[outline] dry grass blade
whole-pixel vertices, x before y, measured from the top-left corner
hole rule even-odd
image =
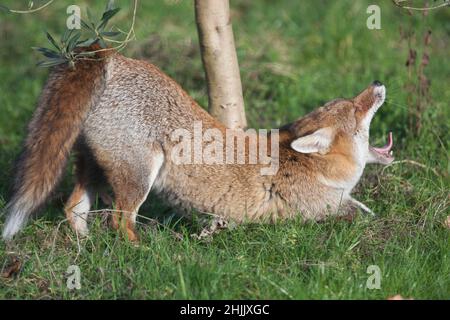
[[[393,166],[394,165],[400,164],[404,164],[404,163],[416,166],[424,169],[431,170],[435,175],[439,177],[441,176],[437,171],[436,169],[429,167],[423,164],[413,160],[406,159],[404,160],[395,161],[390,164],[386,166],[382,169],[381,174],[383,174],[386,169]]]

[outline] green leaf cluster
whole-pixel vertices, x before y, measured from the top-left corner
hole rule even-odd
[[[87,13],[88,21],[81,20],[81,29],[66,30],[58,41],[48,32],[46,32],[47,38],[51,45],[51,48],[41,47],[34,47],[34,49],[42,54],[46,58],[36,64],[41,67],[51,67],[66,63],[73,67],[75,66],[75,61],[81,58],[91,57],[95,55],[95,52],[75,50],[78,48],[88,47],[94,44],[98,44],[103,49],[107,48],[107,42],[112,38],[118,36],[121,32],[107,30],[108,22],[119,12],[120,8],[115,7],[114,0],[109,0],[103,13],[100,19],[96,20],[88,8]],[[83,37],[86,33],[88,37]]]

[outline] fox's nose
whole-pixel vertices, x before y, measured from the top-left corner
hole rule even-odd
[[[379,87],[383,85],[379,80],[374,80],[376,81],[373,81],[372,85],[376,87]]]

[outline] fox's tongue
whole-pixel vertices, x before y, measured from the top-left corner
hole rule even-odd
[[[393,141],[392,132],[389,132],[388,139],[388,141],[386,145],[382,147],[374,147],[370,146],[369,148],[372,153],[372,155],[376,157],[378,163],[388,164],[392,162],[394,160],[393,153],[391,150],[393,146]]]
[[[386,145],[382,147],[378,148],[376,147],[372,147],[372,149],[378,153],[383,154],[389,154],[390,150],[391,151],[393,144],[392,132],[389,132],[388,139],[388,141]]]

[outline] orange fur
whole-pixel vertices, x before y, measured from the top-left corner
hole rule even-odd
[[[79,61],[74,71],[63,65],[52,71],[30,125],[23,155],[18,163],[18,173],[16,181],[16,192],[9,206],[12,223],[8,222],[3,237],[10,238],[18,231],[16,222],[22,213],[29,215],[44,202],[62,174],[69,153],[77,141],[77,183],[65,209],[67,216],[75,230],[86,233],[85,212],[89,210],[94,192],[107,181],[113,188],[116,212],[112,219],[112,225],[132,241],[136,241],[135,222],[137,212],[153,186],[173,205],[186,214],[193,210],[209,213],[238,221],[272,221],[300,215],[306,219],[320,220],[331,214],[341,214],[342,209],[353,212],[356,207],[371,212],[368,208],[351,197],[350,193],[360,178],[367,161],[369,125],[372,117],[384,100],[385,87],[375,82],[353,99],[341,99],[332,101],[296,121],[281,128],[279,134],[279,170],[272,175],[262,175],[260,170],[265,164],[248,164],[250,139],[241,131],[230,132],[239,139],[245,139],[245,163],[221,164],[207,164],[201,163],[177,164],[170,158],[177,142],[170,139],[171,133],[181,128],[193,133],[193,123],[201,120],[203,133],[208,129],[216,129],[225,136],[227,129],[204,110],[175,82],[156,67],[145,62],[128,59],[116,53],[102,53],[94,61]],[[267,138],[267,149],[270,153],[272,140]],[[203,148],[209,145],[210,141],[201,141]]]

